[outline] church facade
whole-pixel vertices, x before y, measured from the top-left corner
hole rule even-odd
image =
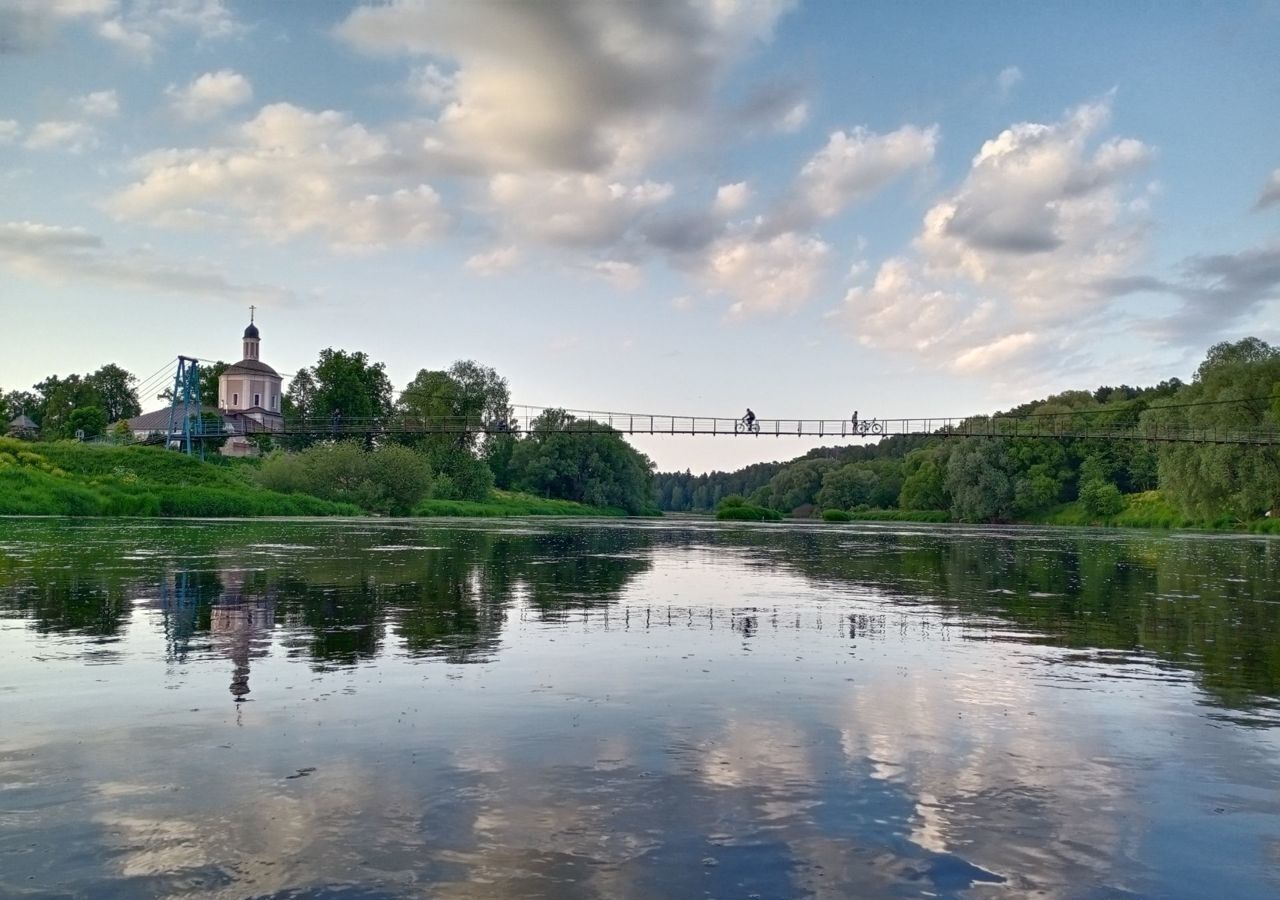
[[[219,377],[217,398],[203,397],[202,411],[208,413],[216,412],[222,419],[229,436],[221,451],[223,455],[246,456],[258,453],[258,445],[249,435],[283,430],[283,379],[273,368],[261,360],[261,338],[251,310],[251,321],[242,335],[242,359],[226,368]],[[139,441],[166,432],[169,425],[170,408],[166,407],[128,420],[128,427]]]
[[[257,445],[247,437],[241,436],[244,432],[279,431],[283,428],[282,403],[283,393],[282,378],[272,367],[261,360],[260,345],[260,332],[252,318],[242,337],[242,359],[224,370],[219,378],[217,407],[224,420],[238,434],[229,439],[223,447],[223,454],[236,456],[249,455],[256,452]]]

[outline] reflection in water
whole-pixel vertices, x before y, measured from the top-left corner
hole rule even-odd
[[[0,521],[0,873],[0,892],[105,896],[602,897],[707,896],[1264,896],[1276,892],[1280,855],[1280,541],[985,529],[725,527],[699,523],[435,524],[387,522],[115,523]]]

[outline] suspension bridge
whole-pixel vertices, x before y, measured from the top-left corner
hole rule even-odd
[[[383,436],[448,434],[457,435],[522,435],[555,430],[574,433],[738,438],[787,437],[851,440],[874,440],[896,437],[1090,439],[1094,440],[1280,447],[1280,430],[1272,426],[1246,427],[1203,427],[1145,422],[1121,409],[1084,410],[1055,414],[901,417],[780,418],[761,417],[750,421],[740,418],[572,409],[523,405],[511,406],[504,416],[416,416],[402,413],[375,417],[355,417],[336,414],[320,417],[286,417],[270,424],[248,416],[212,421],[199,399],[199,360],[180,356],[171,395],[167,430],[150,435],[145,441],[196,452],[205,442],[240,436],[378,439]],[[1165,408],[1270,402],[1269,397],[1168,404]]]

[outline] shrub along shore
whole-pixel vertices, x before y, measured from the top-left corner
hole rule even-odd
[[[487,501],[421,500],[406,510],[390,509],[385,500],[388,492],[373,477],[354,478],[337,464],[314,474],[332,479],[333,487],[363,501],[325,499],[299,490],[276,490],[263,485],[269,467],[261,461],[231,460],[216,456],[207,462],[175,452],[144,446],[105,446],[66,441],[33,443],[0,437],[0,515],[131,516],[189,517],[346,516],[391,513],[419,516],[526,516],[530,515],[613,516],[627,515],[624,510],[536,497],[516,492],[491,490]],[[381,472],[399,478],[394,463],[407,464],[405,459],[380,461]],[[361,454],[342,449],[334,455],[349,463]]]

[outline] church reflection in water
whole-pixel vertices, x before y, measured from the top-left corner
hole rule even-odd
[[[233,664],[229,690],[235,703],[246,701],[250,692],[251,661],[269,656],[276,620],[277,591],[271,587],[247,586],[253,572],[241,569],[226,568],[213,571],[180,571],[166,575],[157,603],[165,632],[167,657],[170,663],[182,664],[194,651],[200,655],[218,654],[226,658]]]

